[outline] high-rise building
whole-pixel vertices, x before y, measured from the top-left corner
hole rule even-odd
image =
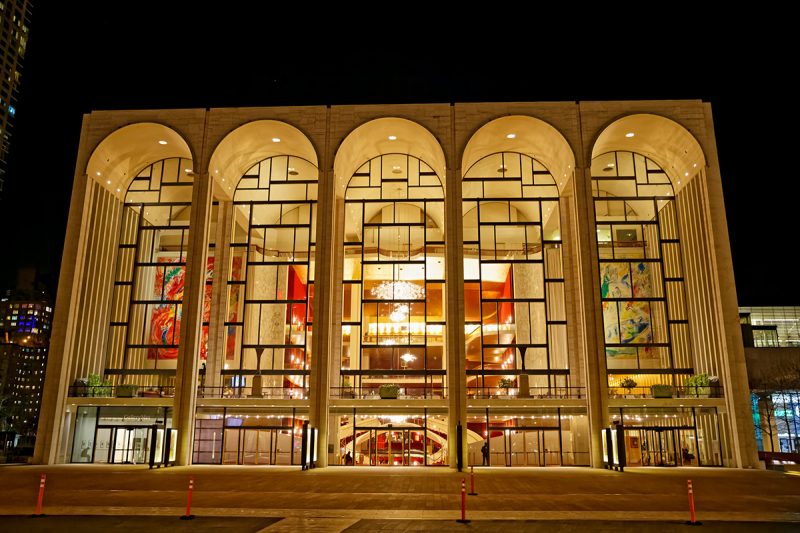
[[[317,454],[317,465],[602,465],[610,428],[629,465],[758,466],[711,107],[700,101],[616,101],[292,107],[91,112],[85,116],[78,154],[35,461],[42,462],[138,462],[172,453],[179,464],[300,464],[305,443]]]
[[[28,41],[32,3],[27,0],[0,0],[0,201],[2,196],[6,170],[6,163],[16,108],[22,68],[22,62]]]
[[[43,292],[29,287],[6,292],[0,299],[0,397],[4,398],[4,412],[11,429],[22,435],[34,435],[37,427],[42,395],[53,313],[51,299]]]

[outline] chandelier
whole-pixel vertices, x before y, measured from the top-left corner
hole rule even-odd
[[[423,288],[413,283],[405,281],[383,281],[371,289],[371,295],[377,299],[388,300],[420,300],[424,298],[425,292]],[[406,303],[395,303],[389,317],[392,321],[397,322],[405,321],[408,317],[410,312],[410,306]]]
[[[425,292],[423,288],[413,283],[405,281],[383,281],[371,289],[371,295],[376,298],[386,300],[420,300],[424,298]]]

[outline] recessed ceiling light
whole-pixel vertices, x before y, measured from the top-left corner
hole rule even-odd
[[[500,173],[504,173],[508,170],[506,166],[502,165],[496,170]]]
[[[224,182],[225,180],[225,178],[221,178],[223,179],[220,181]]]
[[[614,168],[615,164],[613,163],[608,163],[607,166],[609,168]]]
[[[193,171],[189,168],[185,168],[187,169],[184,169],[187,174],[192,172]]]
[[[510,133],[506,135],[506,138],[511,139],[517,138],[515,133]]]
[[[679,180],[678,179],[677,184],[681,184],[681,181]]]
[[[632,132],[629,132],[625,134],[626,139],[627,138],[631,138],[635,136],[636,135]]]
[[[219,174],[219,170],[217,170],[219,169],[215,170],[215,173]]]
[[[119,192],[122,190],[119,188],[117,188],[116,191]]]
[[[160,140],[159,139],[158,144],[163,145],[165,145],[169,143],[165,140]]]
[[[101,174],[100,170],[99,172],[98,170],[96,173],[97,176],[100,176]]]
[[[111,180],[107,180],[107,184],[111,185],[109,184],[111,184]]]
[[[685,172],[684,176],[685,175],[687,178],[689,176],[689,172]]]
[[[272,140],[273,143],[277,143],[281,142],[281,139],[276,137],[273,137]]]
[[[295,176],[299,174],[299,172],[293,167],[289,167],[288,170],[288,174],[291,175]]]
[[[693,168],[696,168],[697,167],[697,163],[694,163],[693,166]]]
[[[397,136],[393,135],[389,135],[388,138],[388,140],[392,141],[397,140]]]

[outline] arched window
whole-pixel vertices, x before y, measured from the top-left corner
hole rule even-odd
[[[592,178],[599,262],[600,294],[603,316],[606,363],[610,387],[619,387],[624,377],[632,377],[640,387],[658,384],[681,385],[684,379],[675,375],[693,374],[688,319],[685,300],[680,237],[672,184],[664,170],[652,160],[640,154],[616,150],[595,157],[592,162]]]
[[[191,160],[179,158],[168,158],[149,165],[136,176],[128,186],[121,218],[108,347],[105,375],[119,375],[129,382],[152,385],[172,385],[177,360],[184,293],[186,254],[188,245],[193,179]]]
[[[464,283],[467,388],[469,395],[479,397],[505,394],[548,395],[554,387],[565,387],[569,385],[559,203],[559,190],[550,172],[537,160],[519,153],[499,152],[482,158],[467,171],[462,183],[463,201]]]
[[[351,177],[345,193],[345,204],[341,370],[341,386],[347,394],[357,394],[361,397],[377,394],[381,384],[398,384],[402,395],[417,397],[443,397],[446,370],[445,339],[445,275],[443,221],[444,217],[443,189],[439,177],[424,161],[405,154],[385,154],[367,161]]]
[[[222,373],[226,378],[225,384],[233,389],[247,387],[253,397],[304,398],[307,390],[311,352],[311,338],[317,187],[318,169],[307,160],[291,156],[275,156],[256,163],[240,179],[233,195],[233,215],[228,283],[228,310],[225,322],[226,336]]]

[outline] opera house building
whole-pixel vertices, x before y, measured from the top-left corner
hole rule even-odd
[[[71,200],[35,458],[38,463],[140,463],[353,466],[582,466],[600,468],[609,461],[608,436],[613,433],[627,466],[758,466],[721,181],[710,105],[699,101],[612,101],[608,102],[487,103],[101,111],[84,115]]]

